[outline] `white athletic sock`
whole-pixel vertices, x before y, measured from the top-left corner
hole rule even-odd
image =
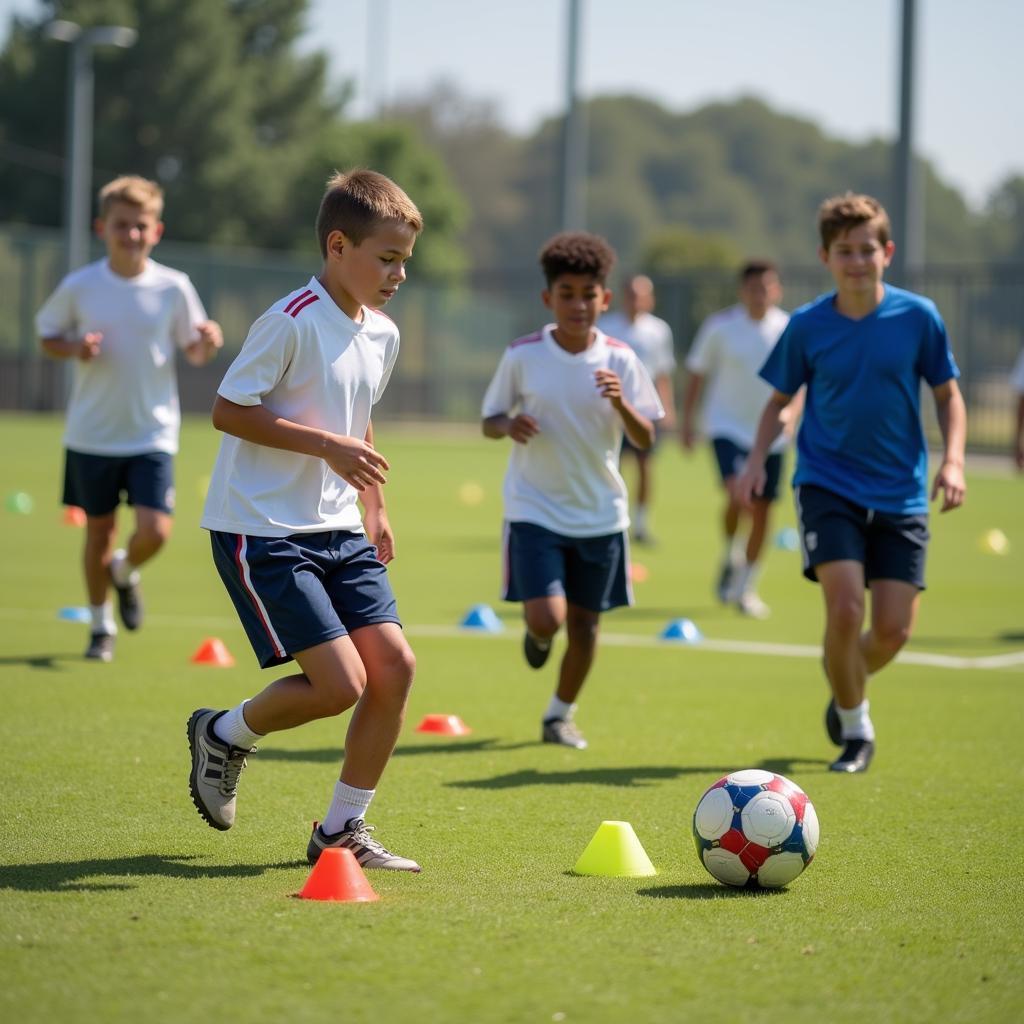
[[[110,572],[115,583],[121,587],[138,584],[140,580],[140,571],[128,560],[125,549],[115,551],[110,564]]]
[[[89,609],[91,617],[91,629],[93,633],[99,633],[111,635],[116,635],[118,631],[114,618],[112,602],[108,601],[102,605],[91,605]]]
[[[647,529],[648,511],[646,506],[637,505],[634,509],[632,515],[634,533],[643,534]]]
[[[843,709],[837,705],[836,709],[841,723],[841,734],[843,739],[862,739],[874,741],[875,737],[874,727],[869,715],[869,701],[865,699],[859,706],[851,709]]]
[[[218,738],[234,747],[248,749],[254,746],[257,740],[262,739],[262,734],[258,734],[252,731],[247,724],[244,715],[244,706],[249,701],[243,701],[239,706],[227,711],[214,721],[213,730]]]
[[[365,819],[366,813],[376,791],[359,789],[338,781],[335,786],[331,804],[320,825],[323,832],[329,835],[334,835],[344,830],[347,823],[353,818]]]
[[[737,599],[747,593],[752,592],[756,589],[756,581],[760,571],[760,564],[756,562],[754,563],[749,563],[744,559],[741,563],[738,574],[735,592]]]
[[[553,696],[543,717],[544,722],[553,719],[558,719],[569,721],[572,719],[576,709],[576,704],[564,702],[556,696]]]

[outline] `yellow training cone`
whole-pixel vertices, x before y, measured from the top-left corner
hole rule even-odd
[[[578,860],[573,870],[575,874],[612,877],[644,877],[658,874],[630,824],[622,821],[603,821]]]

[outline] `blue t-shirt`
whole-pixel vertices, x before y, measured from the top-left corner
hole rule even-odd
[[[783,335],[760,371],[761,377],[783,394],[792,394],[806,384],[806,405],[797,440],[798,459],[793,485],[810,484],[826,488],[866,508],[897,514],[927,513],[927,450],[920,414],[921,380],[933,388],[959,376],[942,318],[931,300],[886,284],[883,300],[870,315],[855,321],[835,311],[835,292],[824,295],[794,312]]]

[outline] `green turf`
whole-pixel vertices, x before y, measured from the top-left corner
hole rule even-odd
[[[56,420],[3,417],[5,495],[24,490],[36,500],[31,516],[0,509],[4,595],[0,600],[0,667],[4,752],[0,880],[0,1013],[6,1021],[335,1021],[353,1018],[386,1021],[1015,1021],[1024,1018],[1021,769],[1024,670],[893,665],[871,691],[881,749],[864,777],[833,777],[820,720],[826,694],[814,660],[643,644],[676,615],[693,618],[709,638],[814,645],[820,633],[819,593],[799,578],[797,554],[773,548],[760,589],[775,611],[770,622],[750,622],[712,604],[709,587],[718,553],[711,461],[666,448],[658,455],[657,548],[633,552],[651,570],[634,607],[606,617],[605,633],[639,642],[604,645],[577,716],[592,745],[583,753],[538,745],[538,717],[551,689],[552,669],[530,673],[519,656],[515,609],[497,601],[503,446],[457,430],[380,429],[379,444],[393,465],[388,492],[399,552],[392,576],[420,664],[408,723],[371,813],[385,843],[425,865],[420,877],[370,873],[378,904],[319,904],[290,899],[308,875],[303,859],[311,819],[322,814],[335,777],[345,722],[318,723],[267,739],[243,776],[237,828],[224,835],[204,826],[188,800],[185,720],[196,705],[230,706],[272,677],[257,671],[195,523],[216,437],[201,420],[187,423],[178,468],[179,516],[173,544],[146,572],[149,623],[139,635],[122,636],[112,666],[82,663],[85,627],[58,621],[58,608],[84,604],[78,566],[81,532],[59,522],[60,430]],[[1005,473],[974,470],[967,507],[935,521],[929,584],[912,650],[954,657],[1002,656],[1024,648],[1024,534],[1019,526],[1021,483]],[[803,785],[817,808],[823,836],[816,861],[786,891],[757,895],[723,888],[704,872],[693,850],[689,822],[699,794],[726,770],[759,766],[779,771]],[[603,819],[629,820],[659,872],[653,879],[575,878],[570,869]],[[479,601],[493,604],[509,626],[503,637],[435,635]],[[459,714],[474,730],[466,739],[429,738],[411,727],[431,711]],[[193,666],[188,657],[211,634],[222,638],[239,661],[231,670]],[[1005,558],[983,554],[977,539],[989,527],[1002,527],[1013,545]],[[470,480],[483,488],[480,506],[460,504],[458,486]],[[786,504],[777,525],[794,522]]]

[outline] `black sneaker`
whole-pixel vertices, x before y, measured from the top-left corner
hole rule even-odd
[[[588,744],[581,732],[573,721],[555,718],[543,721],[542,742],[558,744],[582,750],[587,748]]]
[[[842,752],[837,760],[829,766],[831,771],[847,773],[855,773],[867,771],[874,753],[875,745],[874,740],[861,739],[847,739]]]
[[[143,619],[143,605],[140,587],[138,583],[131,583],[124,585],[118,584],[111,573],[111,580],[117,593],[119,615],[126,629],[132,631],[136,630],[141,626]]]
[[[101,632],[91,634],[89,645],[84,654],[85,658],[109,663],[113,660],[115,637],[111,634]]]
[[[727,561],[722,565],[716,585],[716,596],[720,603],[725,604],[731,603],[736,582],[736,568],[731,561]]]
[[[539,669],[545,664],[549,656],[552,644],[552,640],[542,641],[537,639],[527,630],[524,635],[523,646],[524,654],[527,662],[533,669]]]
[[[837,746],[843,746],[843,741],[840,720],[834,698],[831,698],[827,706],[824,719],[826,731],[831,742]]]

